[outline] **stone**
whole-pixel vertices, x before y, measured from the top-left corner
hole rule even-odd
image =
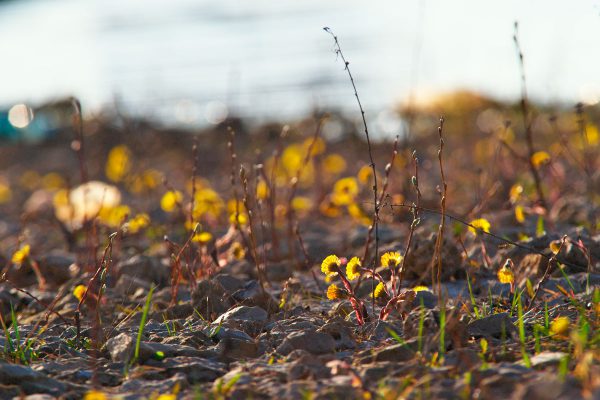
[[[228,310],[235,303],[222,285],[217,280],[204,280],[199,282],[192,294],[192,303],[194,308],[202,315],[204,319],[212,320]]]
[[[287,355],[292,351],[297,349],[304,350],[312,354],[323,354],[332,353],[335,349],[336,345],[335,341],[331,335],[325,333],[312,331],[297,331],[289,334],[277,349],[278,354]]]
[[[516,333],[516,329],[508,313],[499,313],[475,320],[467,325],[467,335],[477,338],[485,337],[506,338],[514,337]]]
[[[405,344],[398,343],[393,345],[378,349],[365,351],[359,354],[362,363],[369,363],[385,361],[390,361],[399,362],[408,361],[414,358],[415,353],[410,347]]]
[[[548,366],[557,365],[562,361],[567,354],[562,352],[555,352],[545,351],[530,357],[531,366],[534,368],[543,368]]]
[[[232,297],[238,302],[244,305],[261,307],[268,312],[273,313],[277,312],[279,309],[277,300],[271,295],[265,291],[263,291],[258,282],[253,280],[249,282],[241,289],[233,293]]]
[[[169,284],[170,280],[170,267],[167,263],[163,263],[160,258],[141,255],[137,255],[120,262],[115,265],[114,269],[117,276],[127,275],[141,279],[159,286],[165,286]]]
[[[51,378],[26,366],[19,365],[0,362],[0,385],[16,385],[26,394],[46,393],[58,397],[67,390],[68,386],[62,382]]]
[[[220,324],[225,321],[234,320],[238,320],[256,322],[266,322],[268,319],[268,313],[264,309],[255,306],[251,307],[247,306],[238,306],[231,309],[220,316],[212,324]]]

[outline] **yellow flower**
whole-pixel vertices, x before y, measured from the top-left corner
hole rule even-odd
[[[323,168],[327,174],[328,173],[332,175],[336,175],[342,172],[346,169],[347,165],[345,159],[341,155],[337,154],[329,154],[323,161]]]
[[[509,196],[510,202],[514,204],[521,196],[524,190],[523,186],[517,183],[512,186],[509,192]]]
[[[212,234],[208,232],[199,232],[201,233],[197,233],[192,237],[192,241],[203,244],[205,244],[211,241],[212,239]]]
[[[12,199],[12,191],[8,185],[2,182],[0,182],[0,204],[4,204],[8,202]]]
[[[549,247],[552,252],[552,253],[556,255],[560,251],[561,245],[561,241],[559,240],[555,240],[550,243]]]
[[[86,286],[80,284],[75,287],[73,291],[73,295],[80,301],[81,301],[86,291]]]
[[[531,156],[531,163],[537,168],[549,162],[550,160],[550,156],[547,152],[543,151],[538,151]]]
[[[114,182],[120,182],[129,173],[131,166],[131,153],[127,146],[123,145],[112,147],[108,155],[105,170],[106,177]]]
[[[366,226],[368,226],[372,224],[372,218],[369,217],[363,210],[359,205],[353,202],[347,206],[348,212],[355,220],[361,223]]]
[[[248,222],[248,218],[246,215],[246,214],[240,212],[237,216],[237,223],[240,225],[246,225]],[[236,216],[235,212],[231,214],[229,219],[231,224],[236,224]]]
[[[56,190],[64,188],[67,186],[66,182],[62,176],[55,172],[52,172],[47,174],[42,177],[42,185],[45,189],[50,190]]]
[[[359,258],[357,257],[353,257],[347,264],[346,269],[346,273],[347,277],[349,280],[353,280],[359,277],[361,273],[361,263]]]
[[[597,126],[590,123],[587,123],[585,129],[586,136],[587,138],[587,142],[588,142],[590,146],[597,146],[600,141],[600,135],[599,130]]]
[[[341,215],[341,211],[339,207],[334,203],[332,199],[326,199],[321,203],[319,207],[319,211],[325,216],[331,218],[335,218]]]
[[[297,144],[293,144],[286,147],[282,153],[280,160],[281,164],[288,174],[290,176],[294,176],[303,164],[304,152],[302,146]]]
[[[384,253],[381,257],[381,265],[385,267],[395,267],[401,264],[403,257],[399,252],[386,252],[388,253]]]
[[[358,179],[359,182],[364,185],[368,184],[369,182],[372,178],[373,174],[373,170],[371,166],[369,165],[363,165],[359,170],[357,175]]]
[[[176,190],[170,190],[165,193],[161,199],[161,208],[166,212],[173,212],[181,202],[183,199],[182,193]]]
[[[331,300],[340,299],[344,297],[345,295],[345,291],[341,289],[335,284],[332,284],[328,287],[327,292],[327,298]]]
[[[245,256],[245,250],[243,246],[238,242],[234,242],[229,249],[229,252],[234,259],[240,260],[244,258]]]
[[[21,265],[29,256],[30,252],[30,246],[29,244],[25,244],[18,250],[13,254],[12,259],[12,263]]]
[[[145,213],[142,213],[138,214],[133,218],[129,220],[128,225],[128,231],[131,233],[136,233],[140,231],[142,229],[148,226],[150,222],[150,217]]]
[[[107,400],[108,396],[102,392],[100,391],[94,390],[90,390],[84,395],[83,400]]]
[[[415,292],[424,291],[430,291],[428,287],[426,286],[420,285],[412,288],[411,290]]]
[[[511,261],[512,260],[508,259],[507,260],[500,270],[497,272],[497,276],[500,283],[507,284],[505,283],[513,284],[514,282],[514,275],[510,267]]]
[[[21,175],[19,179],[19,183],[24,187],[29,190],[34,190],[39,184],[41,179],[39,174],[37,171],[33,170],[27,170]]]
[[[334,201],[337,205],[346,205],[352,203],[359,190],[358,184],[355,177],[345,177],[347,178],[342,178],[335,182],[333,189]]]
[[[261,178],[257,184],[256,191],[256,197],[261,200],[264,200],[268,198],[269,194],[270,193],[268,184],[262,179]]]
[[[306,211],[310,209],[312,205],[312,204],[311,200],[307,197],[303,196],[295,196],[292,200],[291,204],[292,208],[296,211]]]
[[[312,138],[308,138],[303,141],[302,146],[304,153],[306,153],[312,144],[312,150],[310,155],[313,156],[322,154],[325,150],[326,149],[326,145],[325,141],[321,138],[319,137],[315,140],[311,137]],[[313,143],[314,140],[314,145]]]
[[[334,275],[338,273],[338,270],[341,265],[341,260],[335,255],[328,255],[323,261],[321,265],[321,270],[324,274],[328,276],[330,275]]]
[[[564,335],[568,332],[570,324],[569,318],[565,316],[561,316],[556,318],[552,321],[550,328],[550,333],[553,335]]]
[[[379,282],[375,288],[373,293],[373,297],[377,298],[381,296],[385,291],[385,284],[384,286],[383,282]]]
[[[130,208],[125,205],[116,205],[118,206],[107,208],[105,207],[101,209],[99,213],[98,218],[101,222],[107,226],[112,227],[118,227],[122,224],[124,220],[131,212]]]
[[[200,219],[202,216],[207,215],[217,218],[221,213],[226,205],[216,191],[210,188],[202,188],[196,192],[194,199],[194,206],[193,215],[195,219]]]
[[[177,398],[176,394],[174,394],[170,393],[172,394],[162,394],[157,397],[156,400],[176,400]]]
[[[478,232],[478,230],[481,230],[489,234],[491,225],[486,219],[480,218],[478,219],[473,220],[468,224],[472,225],[468,227],[469,231],[475,235],[476,236]]]
[[[525,214],[523,208],[523,206],[519,205],[518,204],[515,208],[514,212],[515,214],[515,219],[518,221],[516,222],[523,223],[525,220]]]

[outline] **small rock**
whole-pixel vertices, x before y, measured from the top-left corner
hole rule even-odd
[[[108,340],[106,344],[106,347],[110,354],[112,362],[121,362],[126,363],[130,360],[135,348],[135,343],[133,338],[129,335],[125,333],[122,333]]]
[[[55,396],[59,396],[66,391],[67,385],[57,380],[51,378],[26,366],[19,365],[0,362],[0,385],[18,385],[21,390],[26,394],[46,393]]]
[[[393,345],[389,346],[373,351],[369,350],[360,354],[362,363],[369,363],[385,361],[393,361],[398,362],[407,361],[413,359],[415,353],[405,344],[398,343]]]
[[[277,312],[279,309],[277,300],[271,295],[262,289],[257,281],[250,281],[241,289],[235,292],[232,296],[235,300],[242,304],[250,306],[258,306],[266,310],[271,313]]]
[[[266,322],[268,318],[268,315],[266,311],[260,307],[238,306],[226,312],[217,318],[213,323],[218,325],[225,321],[234,320],[238,320],[256,322]]]
[[[141,279],[159,286],[166,286],[170,281],[170,269],[168,265],[163,263],[159,258],[142,255],[136,255],[115,265],[115,271],[117,276],[126,275],[132,276]]]
[[[202,314],[203,318],[211,320],[228,310],[233,304],[233,302],[230,296],[219,282],[215,280],[204,280],[199,282],[196,288],[192,294],[192,299],[193,307]]]
[[[331,335],[325,333],[312,331],[297,331],[291,333],[286,337],[281,345],[277,348],[277,352],[281,354],[286,355],[292,351],[298,349],[304,350],[313,354],[323,354],[332,353],[335,349],[336,345],[335,341]]]
[[[475,320],[467,325],[467,335],[477,338],[484,337],[509,338],[516,334],[516,329],[510,318],[508,313],[502,313],[494,314],[490,316]]]
[[[564,358],[568,354],[561,352],[554,352],[546,351],[535,355],[530,358],[532,368],[542,368],[553,365],[558,365]]]

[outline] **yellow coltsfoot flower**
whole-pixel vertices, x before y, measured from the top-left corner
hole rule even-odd
[[[86,291],[86,286],[80,284],[75,287],[73,291],[73,295],[80,301],[81,301]]]
[[[326,276],[335,275],[337,274],[339,269],[341,265],[341,261],[340,258],[335,255],[328,255],[323,261],[321,265],[321,270]]]
[[[491,225],[489,221],[483,218],[473,220],[468,224],[472,225],[468,227],[469,231],[476,236],[477,236],[479,230],[483,231],[484,232],[489,233]]]
[[[508,284],[507,283],[512,285],[514,282],[514,276],[513,272],[511,268],[512,262],[512,260],[508,259],[507,259],[504,265],[500,269],[497,273],[498,281],[504,284]]]
[[[18,250],[13,254],[12,259],[12,263],[20,265],[21,264],[29,257],[30,251],[30,246],[29,244],[25,244]]]
[[[381,264],[382,266],[392,268],[397,266],[401,264],[403,259],[403,256],[398,252],[386,252],[388,253],[384,253],[381,257]]]
[[[377,298],[383,296],[381,295],[385,293],[385,286],[383,282],[379,282],[375,288],[373,293],[373,297]]]
[[[328,287],[327,292],[327,298],[331,300],[335,300],[344,298],[346,294],[346,291],[340,288],[335,284],[332,284]]]
[[[353,280],[357,278],[361,275],[361,262],[359,258],[357,257],[353,257],[348,263],[346,267],[346,273],[347,277],[349,280]]]

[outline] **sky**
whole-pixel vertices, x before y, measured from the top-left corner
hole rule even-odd
[[[595,104],[600,98],[600,0],[563,1],[426,0],[385,1],[341,0],[284,0],[222,1],[188,0],[14,0],[0,4],[0,108],[23,102],[34,105],[53,99],[74,95],[82,101],[85,110],[94,111],[117,104],[133,114],[152,115],[182,123],[207,123],[229,113],[260,119],[298,117],[316,107],[355,110],[354,97],[341,63],[335,56],[332,39],[321,29],[328,25],[337,35],[354,74],[365,109],[376,113],[388,110],[407,100],[411,93],[422,99],[440,93],[465,88],[507,100],[516,99],[520,92],[519,68],[512,38],[515,20],[519,22],[519,36],[523,52],[529,93],[536,101]]]

